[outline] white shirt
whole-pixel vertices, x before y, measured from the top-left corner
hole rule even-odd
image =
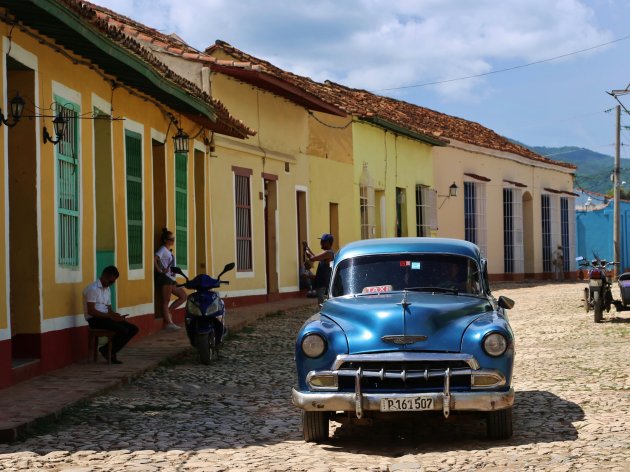
[[[159,259],[160,264],[162,268],[168,268],[168,271],[164,274],[176,282],[176,275],[171,271],[171,267],[174,266],[174,256],[171,251],[164,246],[161,246],[155,254]]]
[[[109,287],[103,287],[99,278],[97,280],[86,287],[83,291],[83,296],[84,316],[86,320],[88,320],[93,317],[88,314],[87,303],[95,303],[95,309],[102,313],[108,313],[111,302],[111,292]]]

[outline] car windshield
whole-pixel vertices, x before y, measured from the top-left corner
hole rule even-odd
[[[434,289],[453,293],[479,295],[481,291],[480,273],[476,262],[467,257],[455,255],[435,254],[390,254],[386,255],[369,255],[356,257],[341,261],[336,268],[332,285],[332,296],[336,297],[345,295],[379,293],[406,289],[420,291],[430,291]]]

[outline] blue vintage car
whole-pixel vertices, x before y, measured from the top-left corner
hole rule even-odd
[[[320,442],[328,438],[330,420],[342,422],[395,414],[413,415],[417,412],[439,411],[445,417],[462,412],[483,412],[487,420],[487,436],[493,439],[509,438],[512,434],[512,410],[515,395],[511,384],[514,356],[514,337],[505,312],[515,304],[506,297],[493,298],[490,291],[485,260],[476,245],[462,240],[438,238],[393,238],[364,240],[349,244],[339,251],[334,260],[328,299],[323,303],[320,311],[305,322],[297,336],[295,357],[299,384],[292,391],[293,404],[301,409],[304,439],[310,442]]]

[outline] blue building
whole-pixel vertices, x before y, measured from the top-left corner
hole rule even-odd
[[[577,254],[592,260],[595,256],[609,261],[613,261],[614,202],[601,196],[601,201],[594,203],[590,201],[585,205],[576,207]],[[621,263],[620,268],[622,272],[630,271],[630,201],[621,200],[620,205],[620,241]]]

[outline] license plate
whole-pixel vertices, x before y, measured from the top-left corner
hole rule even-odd
[[[593,279],[589,281],[589,285],[592,286],[598,286],[596,287],[602,286],[602,280],[600,279]]]
[[[405,411],[421,411],[432,410],[434,405],[434,398],[420,396],[418,397],[396,398],[385,398],[381,399],[380,411],[384,412]]]

